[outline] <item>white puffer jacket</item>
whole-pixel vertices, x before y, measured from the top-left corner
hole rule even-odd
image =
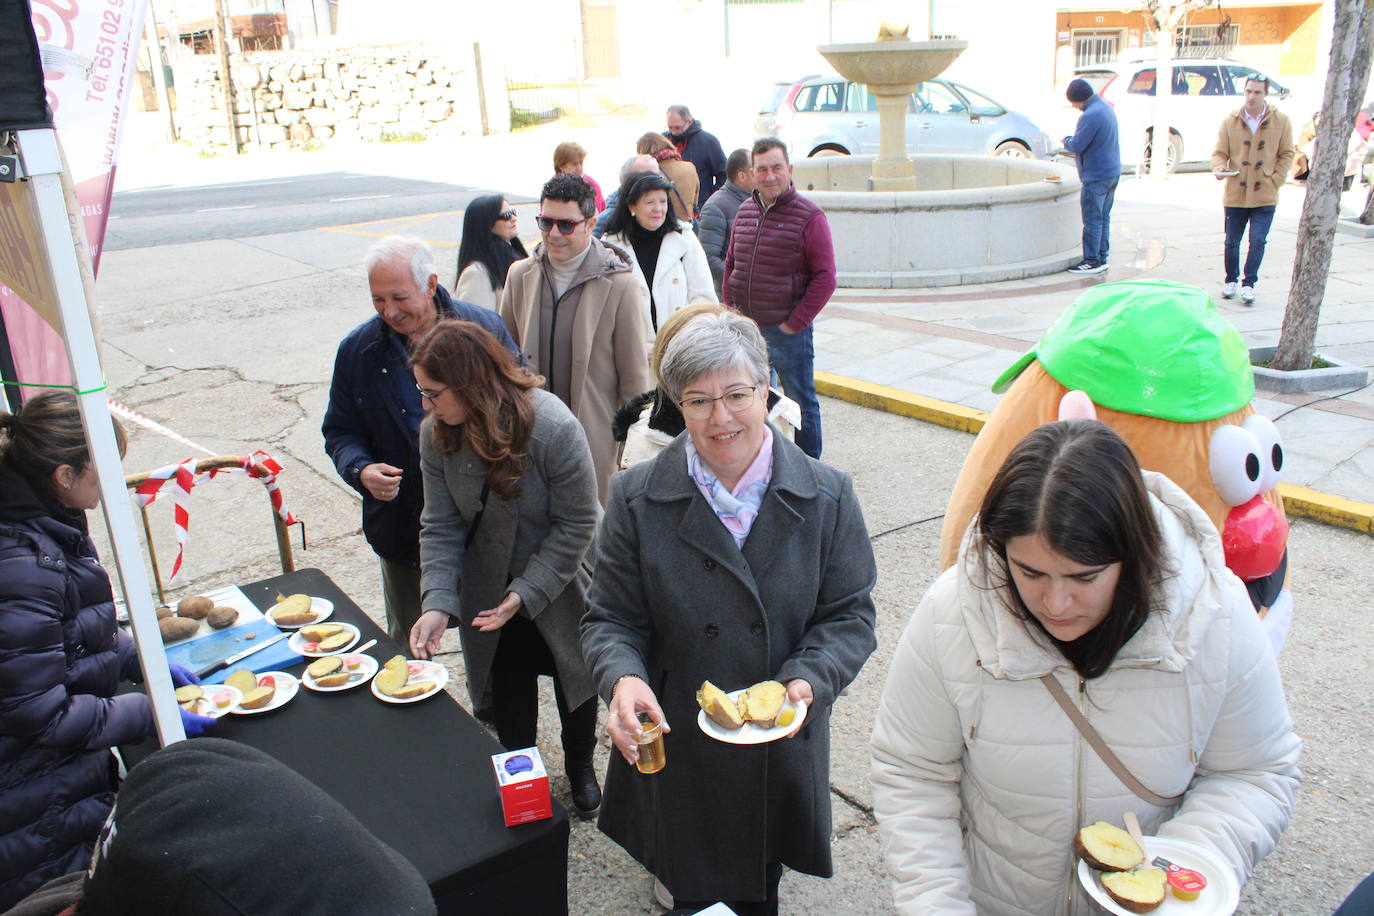
[[[1137,812],[1145,832],[1199,843],[1217,851],[1243,884],[1288,824],[1299,774],[1300,741],[1292,731],[1276,664],[1243,585],[1225,567],[1219,536],[1207,516],[1182,490],[1160,474],[1144,473],[1175,573],[1165,584],[1165,605],[1122,648],[1109,672],[1085,684],[1049,640],[1014,616],[987,582],[967,534],[957,563],[936,581],[911,619],[895,651],[872,735],[872,794],[897,905],[901,913],[1086,915],[1099,911],[1077,884],[1072,839],[1078,827],[1101,819],[1119,824],[1126,809]],[[1097,731],[1136,777],[1159,796],[1188,795],[1176,809],[1156,808],[1133,795],[1091,749],[1037,677],[1053,670]]]
[[[668,232],[663,237],[654,273],[653,301],[659,327],[675,311],[689,304],[718,301],[705,252],[690,225],[678,222],[678,231]],[[646,317],[645,324],[652,338],[655,326],[649,313],[650,291],[632,244],[623,232],[604,235],[601,241],[615,245],[627,253],[642,291]]]

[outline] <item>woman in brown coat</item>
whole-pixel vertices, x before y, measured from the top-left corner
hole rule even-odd
[[[677,193],[670,195],[673,211],[680,221],[695,224],[695,203],[698,198],[699,180],[695,167],[682,159],[680,154],[670,141],[661,134],[649,131],[640,137],[636,145],[636,152],[641,155],[651,155],[658,161],[661,172],[675,185]]]

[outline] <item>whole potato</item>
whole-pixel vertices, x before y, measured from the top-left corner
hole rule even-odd
[[[195,596],[182,599],[178,604],[177,609],[178,615],[186,618],[197,619],[204,619],[215,605],[210,598],[203,596]]]
[[[199,628],[199,621],[180,617],[175,616],[163,618],[158,622],[164,644],[187,638],[196,633]]]
[[[159,620],[173,615],[175,611],[170,605],[159,605],[156,609],[156,615]]]
[[[224,629],[234,624],[237,619],[239,612],[235,608],[227,606],[216,606],[207,614],[207,621],[213,629]]]

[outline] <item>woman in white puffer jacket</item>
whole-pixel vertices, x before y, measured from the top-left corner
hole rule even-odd
[[[965,537],[958,562],[937,580],[918,607],[896,648],[871,740],[874,805],[898,909],[904,913],[1066,915],[1099,911],[1077,884],[1072,840],[1079,827],[1101,819],[1121,825],[1124,811],[1135,811],[1146,834],[1181,839],[1213,849],[1242,885],[1288,824],[1298,779],[1299,740],[1293,732],[1276,665],[1243,585],[1225,567],[1219,535],[1203,511],[1167,477],[1143,471],[1120,436],[1093,420],[1069,420],[1038,427],[1007,457]],[[1039,677],[1051,672],[1125,767],[1154,794],[1183,800],[1162,808],[1134,796],[1080,734]]]

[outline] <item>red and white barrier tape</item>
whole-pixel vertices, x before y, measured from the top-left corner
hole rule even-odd
[[[294,525],[297,520],[287,508],[277,478],[284,468],[265,451],[259,450],[242,459],[239,467],[196,472],[197,459],[189,458],[148,473],[147,479],[136,487],[133,494],[136,505],[142,508],[154,502],[169,482],[173,484],[171,492],[174,505],[174,527],[178,550],[168,583],[175,580],[181,568],[190,519],[187,501],[194,487],[207,477],[212,478],[220,474],[243,475],[261,481],[266,488],[273,509],[286,525]],[[110,405],[113,412],[137,424],[209,455],[216,454],[167,428],[111,400]]]

